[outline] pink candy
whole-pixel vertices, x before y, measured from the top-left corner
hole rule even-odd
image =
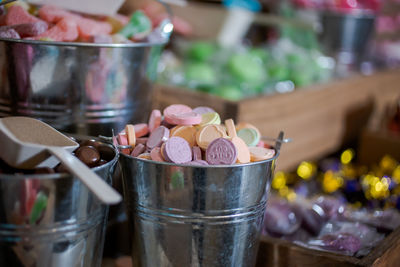
[[[22,24],[38,22],[43,21],[36,17],[30,14],[22,7],[18,5],[14,5],[9,8],[5,18],[5,24],[9,26],[18,24]]]
[[[73,41],[77,39],[79,35],[78,32],[77,27],[75,23],[67,20],[66,19],[62,19],[54,26],[45,32],[35,37],[36,40],[44,38],[48,38],[54,41]]]

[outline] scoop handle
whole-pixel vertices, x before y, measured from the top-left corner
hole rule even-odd
[[[89,189],[93,193],[97,196],[99,200],[105,204],[115,204],[119,203],[122,199],[121,195],[114,189],[103,180],[94,172],[90,169],[76,157],[61,147],[49,147],[48,151],[60,160],[69,171],[80,179]]]

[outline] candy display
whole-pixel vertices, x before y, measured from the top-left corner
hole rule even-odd
[[[225,120],[225,125],[221,125],[220,117],[214,110],[208,107],[197,107],[193,109],[185,105],[173,104],[164,109],[162,118],[160,110],[153,110],[150,116],[148,124],[126,125],[125,129],[114,138],[115,145],[119,147],[122,153],[144,159],[162,162],[171,162],[177,164],[202,165],[223,165],[242,164],[269,159],[275,157],[275,150],[260,140],[262,136],[256,126],[246,123],[239,123],[236,127],[232,119]]]
[[[222,47],[212,42],[203,41],[189,42],[177,45],[177,52],[165,51],[161,59],[159,67],[159,83],[178,86],[213,94],[226,99],[235,101],[260,94],[268,94],[276,92],[290,92],[296,87],[301,87],[329,80],[334,63],[315,49],[310,50],[296,45],[288,39],[283,39],[269,45],[254,47],[241,46],[229,48]]]
[[[119,14],[112,17],[80,14],[57,7],[48,5],[40,6],[29,5],[24,2],[17,2],[9,4],[0,17],[0,36],[3,38],[24,39],[50,41],[73,42],[115,43],[124,43],[139,42],[145,40],[149,36],[153,29],[158,23],[154,25],[151,19],[141,10],[136,11],[129,17]]]
[[[327,158],[318,164],[311,162],[302,162],[294,173],[277,172],[272,183],[272,187],[277,194],[269,201],[265,215],[264,233],[271,236],[281,238],[312,249],[325,250],[352,256],[363,257],[382,240],[388,234],[400,226],[399,197],[399,173],[400,163],[389,156],[385,156],[378,165],[368,166],[354,163],[355,153],[351,148],[342,152],[339,158]]]

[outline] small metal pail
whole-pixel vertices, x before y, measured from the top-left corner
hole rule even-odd
[[[60,174],[12,175],[0,174],[0,266],[18,266],[30,267],[35,266],[58,267],[97,267],[101,265],[104,241],[104,236],[108,212],[108,206],[102,204],[87,188],[79,179],[68,174]],[[104,144],[101,148],[101,155],[109,162],[93,169],[103,179],[110,183],[118,158],[117,150],[110,145]]]
[[[117,44],[76,43],[7,39],[0,39],[0,116],[22,115],[37,118],[64,132],[95,136],[100,134],[111,135],[111,129],[120,130],[129,122],[144,121],[150,107],[152,89],[151,85],[156,76],[156,69],[159,56],[166,41],[142,43]]]
[[[270,184],[275,167],[275,162],[279,154],[280,143],[276,143],[276,156],[268,160],[246,164],[227,166],[199,166],[177,165],[167,163],[144,160],[121,154],[119,162],[122,172],[124,196],[132,238],[132,257],[134,266],[205,266],[209,267],[216,266],[227,267],[232,266],[254,266],[258,247],[260,233]],[[279,139],[283,138],[282,132]]]

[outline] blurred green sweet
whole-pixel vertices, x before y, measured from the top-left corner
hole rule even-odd
[[[191,82],[194,86],[201,85],[206,85],[215,84],[217,80],[216,74],[211,65],[204,63],[190,63],[186,65],[184,69],[185,73],[185,78],[190,86]]]
[[[233,54],[228,62],[228,68],[231,74],[237,79],[241,82],[255,83],[255,84],[263,82],[265,77],[265,73],[262,62],[260,62],[259,58],[253,55],[249,54]]]
[[[244,95],[243,94],[240,88],[230,85],[225,85],[215,88],[212,92],[215,94],[225,99],[233,101],[237,101],[242,99]]]
[[[270,59],[270,54],[266,49],[262,48],[251,48],[249,52],[250,55],[256,57],[254,58],[259,58],[265,65]]]
[[[269,66],[268,71],[268,75],[274,80],[279,81],[288,80],[289,78],[290,72],[288,67],[284,65],[279,63],[276,63]]]
[[[194,42],[189,48],[187,52],[187,55],[190,59],[203,62],[209,60],[211,57],[216,51],[216,47],[213,43],[209,42]]]
[[[138,38],[142,38],[152,31],[152,23],[151,21],[142,11],[138,10],[133,13],[129,21],[118,33],[126,38],[132,38],[130,37]]]

